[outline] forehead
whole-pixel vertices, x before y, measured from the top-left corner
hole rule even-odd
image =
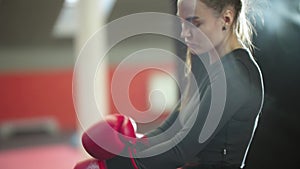
[[[202,17],[210,13],[211,12],[209,8],[202,2],[199,0],[179,0],[178,3],[178,15],[182,18],[186,18],[195,16]]]

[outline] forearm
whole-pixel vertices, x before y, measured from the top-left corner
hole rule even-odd
[[[145,132],[145,137],[147,137],[150,145],[155,145],[168,140],[172,138],[172,136],[174,136],[178,130],[178,129],[176,130],[174,126],[179,126],[174,124],[178,116],[179,112],[180,111],[174,111],[176,112],[172,112],[166,120],[158,127],[146,133]]]
[[[178,104],[178,105],[175,109],[161,125],[155,129],[152,130],[146,133],[145,132],[145,136],[150,137],[156,136],[162,133],[168,129],[174,122],[177,118],[179,113],[179,105],[181,104]]]

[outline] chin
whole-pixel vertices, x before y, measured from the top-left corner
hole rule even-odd
[[[191,50],[190,48],[190,53],[194,55],[201,55],[208,52],[209,51],[203,50]]]

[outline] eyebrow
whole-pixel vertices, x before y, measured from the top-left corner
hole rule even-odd
[[[199,17],[197,16],[191,16],[193,17],[189,17],[185,18],[186,21],[191,22],[194,20],[199,19]]]

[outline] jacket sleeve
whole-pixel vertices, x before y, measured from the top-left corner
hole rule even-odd
[[[172,136],[176,134],[176,132],[174,128],[171,129],[173,130],[169,130],[173,124],[174,127],[174,125],[179,113],[179,108],[177,105],[176,110],[169,114],[169,115],[167,119],[157,128],[145,134],[145,135],[148,139],[147,138],[149,145],[154,145],[158,144],[162,142],[164,142],[172,138]],[[166,135],[165,132],[167,131],[168,131]]]
[[[146,133],[145,132],[145,136],[150,137],[156,136],[160,134],[165,131],[173,124],[177,117],[179,112],[179,107],[178,105],[172,113],[170,113],[170,114],[166,120],[158,127]]]
[[[230,119],[246,101],[247,95],[247,87],[235,81],[232,85],[230,81],[227,87],[227,90],[225,107],[217,126],[210,136],[203,140],[201,138],[203,134],[202,129],[214,123],[207,123],[205,122],[215,118],[209,113],[213,113],[214,109],[219,106],[218,104],[211,106],[213,104],[212,95],[212,86],[214,82],[210,85],[209,85],[201,91],[200,98],[193,97],[186,107],[186,109],[182,109],[175,121],[179,120],[182,124],[181,129],[169,139],[154,145],[143,151],[136,154],[137,156],[136,161],[140,169],[175,169],[183,165],[194,158],[198,153],[202,151],[205,147],[224,126]]]

